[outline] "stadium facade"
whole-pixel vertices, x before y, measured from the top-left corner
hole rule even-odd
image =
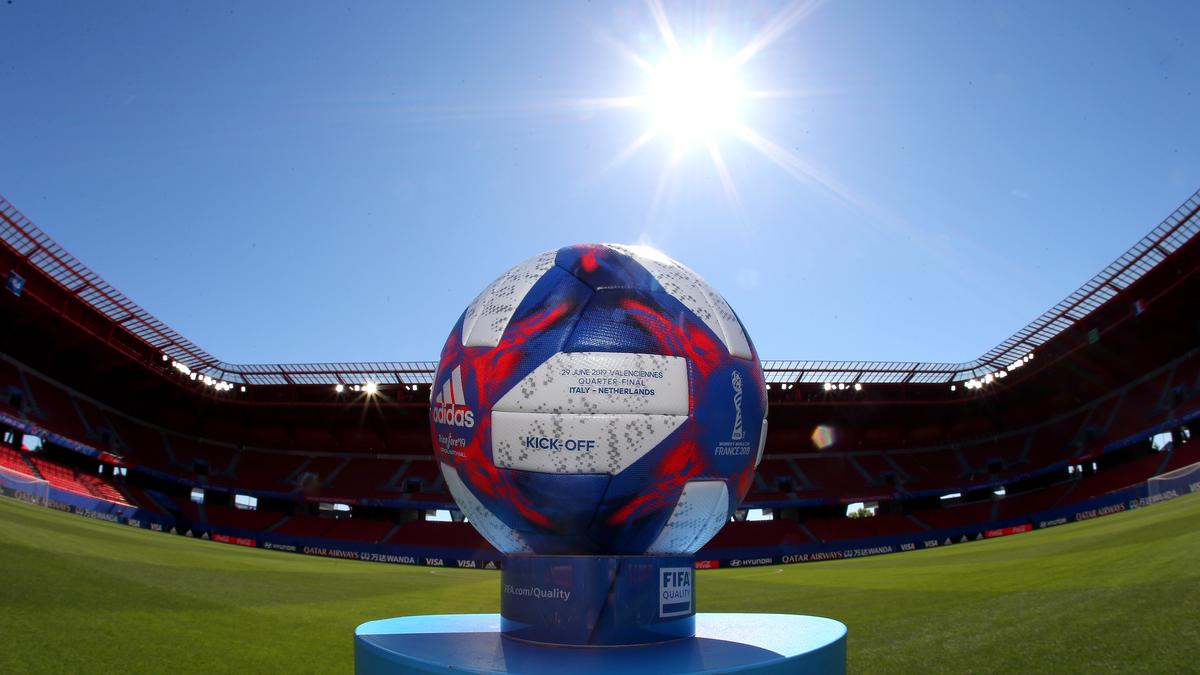
[[[738,521],[727,526],[698,555],[698,566],[735,566],[830,559],[938,546],[1083,520],[1200,489],[1200,444],[1189,441],[1200,411],[1200,199],[1197,192],[1115,262],[1033,322],[978,358],[966,363],[766,361],[772,424],[767,449]],[[0,197],[0,272],[6,279],[0,300],[0,491],[90,516],[263,548],[403,563],[471,567],[496,566],[501,558],[468,524],[427,520],[430,511],[455,509],[435,463],[427,425],[433,362],[242,365],[223,362],[204,351],[106,283]],[[847,518],[847,505],[859,502],[875,516]],[[771,520],[741,520],[750,509],[768,509]]]

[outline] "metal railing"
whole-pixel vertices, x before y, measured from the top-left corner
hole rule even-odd
[[[281,364],[231,364],[215,358],[125,296],[68,252],[0,196],[0,240],[69,293],[74,294],[155,351],[187,366],[199,375],[242,385],[356,384],[369,381],[384,384],[430,384],[437,364],[429,361],[396,362]],[[1141,240],[1072,294],[977,359],[961,363],[849,361],[804,361],[764,360],[768,383],[951,383],[981,377],[1009,366],[1083,319],[1148,272],[1200,231],[1200,194],[1199,190]]]
[[[962,363],[915,362],[909,363],[852,361],[763,361],[769,383],[851,383],[943,383],[958,382],[980,377],[1006,368],[1083,319],[1156,266],[1200,231],[1200,191],[1197,191],[1160,224],[1128,250],[1077,290],[1023,328],[978,358]]]

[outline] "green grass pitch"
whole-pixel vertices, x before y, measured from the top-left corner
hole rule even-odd
[[[1021,535],[930,550],[843,561],[700,572],[698,580],[698,610],[805,613],[837,618],[848,625],[851,672],[1081,672],[1195,672],[1200,665],[1200,496],[1190,496],[1149,508]],[[484,571],[436,569],[318,558],[226,545],[104,523],[0,498],[0,672],[248,672],[347,673],[353,668],[352,633],[365,620],[408,614],[498,611],[498,573]]]

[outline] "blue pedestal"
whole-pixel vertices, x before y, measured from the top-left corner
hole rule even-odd
[[[587,556],[516,555],[507,557],[501,573],[501,632],[507,637],[533,642],[561,646],[623,646],[651,644],[692,637],[695,629],[695,609],[694,564],[692,556]]]
[[[622,647],[569,647],[538,645],[502,637],[499,614],[442,615],[403,617],[367,622],[357,627],[355,635],[355,671],[357,675],[378,675],[400,673],[516,673],[568,675],[653,673],[657,674],[734,672],[745,673],[845,673],[846,661],[846,627],[840,622],[824,618],[798,615],[697,613],[695,617],[695,637],[650,645]]]

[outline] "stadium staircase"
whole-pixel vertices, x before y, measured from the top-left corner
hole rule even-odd
[[[30,412],[39,417],[44,417],[40,408],[37,403],[24,368],[17,368],[18,385],[23,394],[24,402],[24,412]]]
[[[224,470],[222,475],[232,480],[236,483],[238,480],[237,468],[240,460],[245,453],[244,450],[238,449],[234,453],[230,461]]]
[[[298,484],[299,478],[304,472],[306,472],[309,465],[313,461],[314,457],[307,457],[293,470],[285,477],[284,482],[293,486]]]
[[[810,541],[814,542],[818,541],[817,536],[802,522],[797,523],[797,527]]]
[[[144,489],[136,485],[126,484],[122,486],[123,491],[128,497],[128,502],[132,505],[146,510],[159,515],[170,515],[169,510],[164,507],[162,501],[153,497],[150,491]]]
[[[91,425],[89,421],[84,414],[79,403],[78,399],[72,396],[68,396],[68,403],[81,424],[86,438],[90,440],[96,441],[100,438],[98,433]]]
[[[921,520],[914,514],[908,514],[906,517],[920,528],[927,531],[933,529],[928,524]]]
[[[40,479],[47,480],[46,476],[44,476],[35,463],[31,459],[28,454],[21,453],[21,458],[29,469],[28,473],[33,476]]]
[[[395,470],[384,484],[383,489],[389,491],[394,491],[398,492],[403,490],[403,482],[405,473],[408,471],[413,460],[405,459],[400,461],[399,467]]]
[[[400,530],[404,525],[400,523],[397,523],[386,533],[383,536],[380,541],[390,541]]]
[[[1071,496],[1079,486],[1080,482],[1077,480],[1071,480],[1065,484],[1067,488],[1061,492],[1053,502],[1049,504],[1049,508],[1056,508],[1077,501]]]
[[[161,446],[167,458],[169,465],[172,466],[185,468],[175,454],[167,434],[164,430],[160,430],[159,433],[161,437]]]
[[[100,477],[82,473],[75,469],[64,466],[27,452],[0,446],[0,457],[7,468],[14,471],[47,481],[52,487],[120,504],[129,504],[129,500],[117,487]]]

